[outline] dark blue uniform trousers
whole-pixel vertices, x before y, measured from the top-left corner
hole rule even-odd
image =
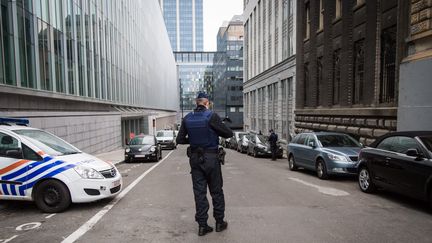
[[[207,198],[207,187],[208,187],[212,198],[213,208],[213,215],[217,222],[224,220],[225,203],[223,189],[223,182],[221,170],[221,165],[218,159],[218,153],[204,153],[202,156],[197,153],[192,153],[190,159],[191,172],[196,209],[195,219],[199,225],[207,225],[209,205]]]

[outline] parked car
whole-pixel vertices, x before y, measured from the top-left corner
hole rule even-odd
[[[224,138],[220,137],[219,140],[219,144],[224,148],[230,148],[230,142],[231,138]]]
[[[400,193],[412,197],[429,201],[432,206],[432,131],[414,131],[412,132],[395,132],[387,134],[379,138],[367,148],[362,149],[359,156],[360,160],[358,167],[358,180],[361,191],[366,192],[373,192],[377,187]]]
[[[248,148],[249,138],[250,134],[253,134],[251,133],[249,134],[246,134],[242,136],[241,137],[238,142],[237,147],[237,151],[241,153],[246,153]]]
[[[318,132],[314,133],[303,133],[296,136],[288,146],[288,154],[289,170],[295,170],[299,167],[315,171],[320,179],[326,179],[333,174],[350,174],[355,175],[357,171],[358,155],[362,145],[350,136],[342,133]]]
[[[156,136],[157,141],[161,146],[162,148],[175,149],[177,148],[176,140],[176,136],[174,131],[172,130],[160,130],[162,131],[157,131]]]
[[[238,150],[240,140],[243,139],[241,138],[249,133],[245,132],[234,132],[234,136],[230,139],[230,148]]]
[[[123,184],[121,175],[115,166],[81,151],[62,139],[44,130],[28,127],[29,121],[25,119],[0,118],[0,200],[19,200],[34,201],[40,210],[47,213],[58,213],[67,209],[73,203],[91,202],[115,196],[120,193]]]
[[[263,156],[267,156],[268,157],[272,155],[271,151],[270,144],[268,141],[268,137],[261,135],[253,133],[251,133],[248,139],[248,143],[247,154],[252,155],[255,157]],[[282,158],[283,156],[283,151],[282,147],[278,145],[277,151],[276,153],[278,158]]]
[[[139,135],[132,139],[129,143],[125,150],[125,161],[126,163],[139,160],[151,160],[156,162],[160,160],[162,157],[161,145],[157,141],[156,137],[152,135]]]

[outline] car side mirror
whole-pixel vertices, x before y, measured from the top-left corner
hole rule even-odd
[[[6,150],[6,156],[11,158],[22,159],[23,157],[22,151],[21,148],[18,148],[14,149]]]
[[[419,153],[417,149],[409,149],[406,151],[406,155],[412,157],[423,158],[423,155],[420,153]]]
[[[315,149],[316,147],[315,143],[313,142],[309,142],[309,146]]]

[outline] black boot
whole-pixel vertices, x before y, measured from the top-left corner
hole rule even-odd
[[[228,223],[225,221],[220,221],[222,222],[217,222],[216,225],[216,232],[220,232],[226,229],[227,229]]]
[[[199,234],[199,236],[203,236],[213,231],[213,228],[207,225],[203,226],[199,226],[198,236]]]

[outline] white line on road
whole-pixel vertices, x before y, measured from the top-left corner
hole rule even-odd
[[[62,243],[71,243],[77,240],[87,232],[92,229],[97,222],[107,213],[125,196],[147,175],[169,157],[173,151],[171,151],[168,155],[159,162],[154,165],[135,180],[116,197],[107,205],[90,219],[74,232],[62,241]]]
[[[56,215],[57,214],[51,214],[47,216],[44,218],[48,219]]]
[[[297,178],[290,177],[289,179],[314,188],[318,189],[319,192],[327,195],[336,196],[346,196],[351,195],[347,192],[342,190],[340,190],[333,188],[328,187],[324,187],[307,182]]]

